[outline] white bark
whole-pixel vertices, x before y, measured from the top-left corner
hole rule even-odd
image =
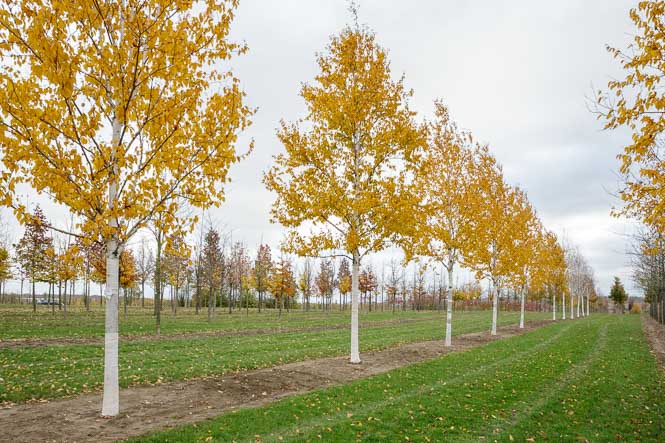
[[[500,293],[500,288],[497,287],[496,290],[493,301],[492,320],[491,335],[496,335],[497,333],[497,327],[498,305],[498,300]]]
[[[104,365],[104,386],[102,408],[102,415],[109,417],[116,416],[119,412],[118,347],[118,312],[119,290],[119,266],[120,252],[117,234],[118,219],[112,216],[109,220],[109,225],[113,231],[112,236],[106,240],[106,290],[105,294],[106,302]],[[113,152],[111,156],[112,168],[112,178],[109,184],[108,195],[108,205],[111,210],[115,207],[118,189],[117,175],[118,173],[115,152],[120,143],[122,125],[118,117],[114,116],[113,124],[112,143]]]
[[[570,301],[570,319],[575,319],[574,302],[574,295],[571,294]]]
[[[586,301],[586,315],[589,316],[590,314],[590,309],[589,311],[590,304],[589,298],[590,300],[590,298],[587,294]]]
[[[358,252],[354,250],[352,260],[352,296],[351,319],[351,349],[350,362],[356,364],[361,362],[359,353],[358,320],[358,307],[359,285],[359,278],[360,258]]]
[[[524,328],[525,307],[525,289],[522,289],[521,294],[521,302],[520,315],[520,319],[519,328],[522,329]]]
[[[447,295],[446,326],[446,332],[444,346],[449,347],[451,346],[452,336],[452,308],[453,298],[452,296],[453,288],[452,284],[453,280],[453,272],[454,264],[450,262],[448,269],[448,288]]]
[[[581,296],[578,295],[577,300],[578,304],[577,305],[577,316],[578,318],[582,316],[580,315],[584,313],[581,310]]]
[[[552,320],[555,321],[556,321],[556,296],[557,295],[553,294],[552,299]]]
[[[106,306],[105,338],[104,359],[104,385],[102,411],[102,416],[116,416],[119,412],[118,349],[119,340],[118,337],[118,310],[119,288],[119,255],[117,252],[117,242],[111,239],[107,244],[107,256],[106,291],[105,290]]]

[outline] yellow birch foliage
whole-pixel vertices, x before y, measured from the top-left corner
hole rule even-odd
[[[543,227],[525,193],[517,187],[515,191],[515,199],[507,211],[511,216],[508,220],[512,239],[509,249],[506,253],[514,263],[514,271],[509,278],[512,286],[517,290],[524,290],[537,273],[538,260],[537,251],[542,238]]]
[[[59,280],[66,281],[76,280],[82,272],[84,263],[83,256],[77,244],[71,245],[59,254],[57,258],[58,263],[57,266],[57,275]]]
[[[529,286],[532,291],[546,291],[558,295],[565,292],[566,280],[566,264],[564,251],[554,233],[549,231],[543,231],[536,245],[533,269],[530,277]]]
[[[500,289],[508,278],[517,270],[511,254],[513,250],[512,213],[517,197],[515,190],[505,183],[501,167],[485,147],[485,152],[481,154],[475,166],[476,187],[481,196],[474,204],[474,209],[476,214],[474,234],[471,238],[468,249],[464,257],[464,264],[475,272],[477,278],[491,280],[495,289]]]
[[[420,206],[420,211],[413,221],[415,225],[415,234],[405,239],[407,258],[412,254],[429,257],[444,264],[447,268],[455,265],[464,253],[475,234],[478,200],[484,197],[478,190],[475,182],[477,173],[476,162],[483,151],[478,146],[474,146],[473,139],[469,133],[462,132],[450,118],[448,110],[442,102],[435,101],[435,121],[428,125],[428,148],[422,159],[421,168],[416,180],[416,188],[422,191],[423,201]]]
[[[206,208],[222,201],[229,166],[240,158],[235,149],[238,133],[247,127],[252,111],[243,104],[244,95],[235,76],[223,65],[233,56],[247,51],[245,46],[227,40],[238,0],[189,2],[160,0],[90,1],[20,0],[2,2],[0,9],[0,149],[3,168],[0,172],[0,204],[13,205],[20,220],[25,219],[25,209],[15,198],[16,187],[23,183],[65,205],[81,220],[79,228],[92,241],[114,237],[122,242],[147,224],[157,212],[165,215],[159,219],[165,233],[193,218],[175,218],[180,197],[195,207]],[[117,183],[117,199],[109,205],[109,187]]]
[[[618,157],[621,163],[620,171],[624,176],[624,186],[619,194],[626,205],[613,211],[614,215],[628,215],[654,227],[661,233],[665,233],[665,155],[663,133],[665,129],[665,94],[663,86],[665,67],[665,1],[661,0],[639,1],[637,8],[630,9],[630,17],[636,28],[632,43],[627,50],[608,47],[609,52],[620,62],[626,73],[625,77],[608,82],[608,94],[598,93],[599,117],[606,119],[606,128],[626,127],[632,132],[632,140]]]
[[[265,186],[277,194],[277,199],[272,208],[272,220],[291,229],[284,248],[302,255],[315,255],[324,250],[340,250],[361,257],[369,252],[383,249],[387,241],[394,238],[397,232],[411,224],[416,198],[411,185],[409,167],[424,144],[424,133],[413,121],[414,114],[408,107],[407,102],[412,93],[404,88],[403,79],[392,80],[386,51],[376,44],[374,33],[362,28],[346,28],[340,35],[332,37],[326,52],[318,56],[319,73],[312,84],[305,84],[300,91],[307,104],[308,112],[305,120],[294,123],[283,122],[277,134],[286,151],[275,157],[275,164],[264,177]]]

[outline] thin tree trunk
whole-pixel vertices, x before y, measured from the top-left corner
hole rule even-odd
[[[552,320],[555,321],[556,321],[556,296],[553,292],[552,299]]]
[[[496,293],[495,293],[493,301],[492,320],[491,335],[496,335],[497,333],[497,328],[498,306],[498,301],[500,293],[500,288],[496,286]]]
[[[161,315],[163,291],[161,276],[161,265],[162,243],[162,232],[158,230],[156,233],[156,245],[155,268],[155,287],[154,304],[155,302],[154,310],[156,318],[156,334],[158,337],[161,333]]]
[[[35,284],[35,280],[33,276],[32,281],[32,297],[33,313],[36,313],[36,303]]]
[[[570,319],[574,319],[575,318],[574,303],[574,296],[571,292],[570,303]]]
[[[104,387],[102,411],[102,416],[116,416],[119,412],[118,356],[118,309],[119,287],[119,253],[117,250],[117,241],[111,238],[107,243],[106,248],[107,252],[106,297],[105,347],[104,382]]]
[[[566,297],[565,293],[562,293],[562,319],[565,320],[566,320]]]
[[[524,287],[521,291],[521,298],[520,315],[520,319],[519,328],[522,329],[524,328],[525,307],[525,291]]]
[[[580,301],[581,299],[579,294],[577,297],[577,301],[576,314],[578,318],[581,317],[580,306],[581,305]]]
[[[66,319],[67,317],[67,281],[65,281],[64,286],[63,308],[63,318]]]
[[[213,288],[211,285],[209,289],[208,300],[208,307],[207,305],[208,311],[208,322],[211,322],[212,320],[213,311],[212,310],[214,293],[213,295]]]
[[[452,295],[453,289],[452,283],[453,281],[453,276],[454,264],[449,262],[448,271],[448,285],[446,309],[446,332],[444,345],[447,347],[450,347],[452,343],[452,307],[453,299]]]
[[[352,295],[351,318],[351,349],[350,362],[356,364],[361,362],[359,353],[358,320],[358,307],[359,285],[359,277],[360,259],[358,251],[353,251],[352,264]]]
[[[196,289],[195,297],[196,295],[195,314],[199,316],[200,309],[202,304],[201,301],[201,289],[199,280],[200,276],[197,276]]]
[[[229,286],[228,301],[229,314],[232,314],[232,310],[233,306],[232,307],[233,292],[233,288],[230,282]],[[220,296],[221,294],[223,292],[220,292]]]
[[[175,298],[173,301],[172,312],[173,317],[176,317],[177,313],[178,297],[179,286],[178,288],[177,284],[174,288],[175,292],[174,294]]]

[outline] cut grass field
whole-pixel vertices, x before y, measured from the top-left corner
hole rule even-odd
[[[317,326],[332,326],[348,324],[350,315],[348,310],[343,312],[336,310],[326,313],[316,310],[308,312],[294,310],[289,313],[284,311],[280,320],[277,309],[265,310],[259,314],[256,310],[244,311],[235,311],[231,315],[223,308],[218,308],[212,321],[208,322],[205,307],[197,316],[193,308],[179,308],[175,317],[171,313],[168,305],[161,314],[161,334],[169,335],[221,331],[240,331],[260,328],[264,329],[277,328],[303,328]],[[0,340],[64,338],[82,338],[103,337],[104,331],[105,311],[97,305],[90,311],[86,311],[80,307],[69,307],[68,317],[63,319],[63,312],[56,309],[54,315],[49,307],[40,306],[35,314],[30,305],[20,305],[6,306],[0,305]],[[121,308],[119,316],[119,327],[121,336],[134,336],[153,335],[155,331],[155,321],[152,308],[129,307],[126,318]],[[396,319],[415,319],[440,318],[441,314],[434,311],[398,311],[394,315],[391,311],[361,312],[361,320],[369,322],[390,321]]]
[[[120,385],[124,387],[221,375],[235,371],[268,367],[290,362],[322,357],[343,355],[349,352],[349,328],[279,333],[267,333],[252,335],[166,338],[158,341],[140,341],[120,342]],[[78,344],[72,345],[0,349],[0,402],[19,403],[35,399],[50,399],[100,390],[103,380],[103,346],[99,344]],[[404,343],[439,339],[443,338],[445,321],[442,315],[431,313],[406,315],[402,318],[417,318],[422,321],[407,323],[387,323],[361,329],[361,351],[382,349]],[[489,329],[491,318],[490,311],[456,312],[453,329],[455,335]],[[289,317],[292,324],[301,321],[313,322],[313,327],[329,320],[333,315],[318,314],[318,320],[312,319],[313,314],[292,313]],[[501,326],[518,322],[518,312],[502,312],[498,319]],[[363,320],[385,321],[393,314],[373,313],[363,315]],[[550,313],[528,313],[527,318],[532,320],[549,318]],[[335,321],[348,324],[348,314],[338,314]],[[250,317],[257,327],[265,328],[259,318]],[[298,315],[303,315],[306,319],[298,320]]]
[[[338,442],[369,441],[661,441],[665,431],[665,379],[647,345],[638,316],[595,315],[590,318],[556,323],[523,335],[492,343],[466,352],[456,353],[348,384],[282,400],[263,407],[238,410],[211,420],[131,440],[135,442],[184,442],[201,441],[236,442],[331,441]]]

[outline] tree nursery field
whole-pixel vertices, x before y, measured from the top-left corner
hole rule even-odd
[[[154,328],[152,317],[149,312],[128,317],[127,323],[121,321],[121,330],[130,334],[121,339],[120,360],[122,387],[222,375],[230,372],[278,365],[294,361],[348,354],[348,313],[315,313],[293,312],[278,319],[276,314],[219,314],[211,324],[190,312],[166,323],[164,331],[174,331],[159,337],[145,335],[145,329]],[[1,370],[0,401],[13,403],[37,399],[49,399],[99,390],[103,383],[103,342],[94,336],[103,330],[102,316],[83,311],[69,316],[67,328],[49,328],[61,322],[47,313],[33,317],[31,313],[15,315],[16,310],[5,309],[2,314],[3,331],[7,328],[10,340],[0,340],[0,366]],[[436,312],[407,312],[394,314],[377,312],[363,314],[363,350],[376,350],[411,342],[437,340],[445,328],[445,318]],[[455,335],[487,330],[491,322],[491,313],[487,311],[460,312],[454,322]],[[501,312],[499,325],[515,324],[520,316],[515,312]],[[551,313],[528,312],[527,319],[541,320],[551,317]],[[75,337],[51,338],[54,331],[72,330]]]
[[[665,377],[651,355],[642,330],[639,316],[618,316],[597,315],[590,319],[552,324],[521,336],[506,339],[467,351],[398,369],[353,383],[282,400],[267,406],[238,410],[204,422],[131,440],[141,442],[235,441],[239,442],[326,441],[484,441],[661,441],[665,433]]]
[[[306,0],[0,0],[0,442],[530,442],[665,442],[665,0],[485,1]]]

